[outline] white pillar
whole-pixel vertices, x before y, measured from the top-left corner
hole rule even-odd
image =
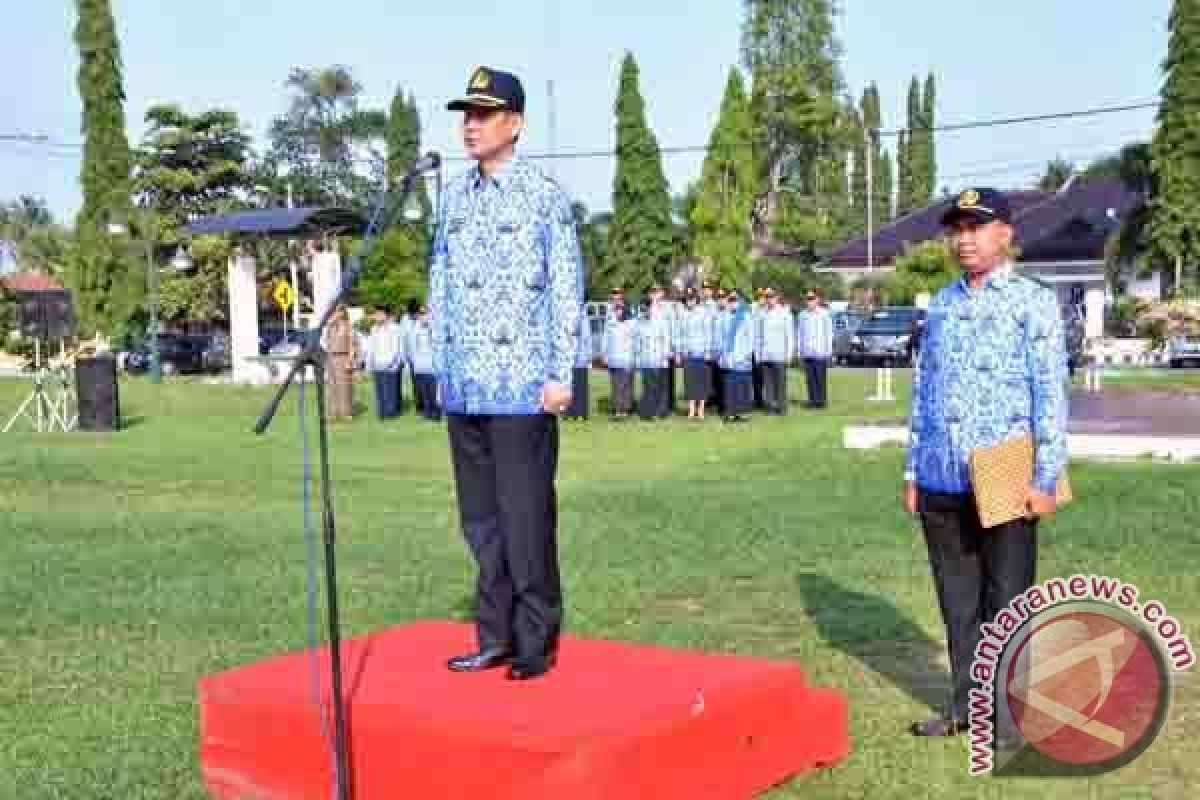
[[[233,379],[234,383],[263,383],[269,379],[268,372],[264,365],[253,360],[259,356],[258,303],[255,258],[250,255],[235,254],[229,259],[228,270],[229,313],[230,338]]]
[[[1104,336],[1105,290],[1103,285],[1088,286],[1085,292],[1084,308],[1085,320],[1085,336],[1090,339],[1098,339]]]
[[[341,262],[340,257],[335,248],[324,252],[314,253],[311,261],[314,313],[310,327],[315,327],[325,313],[328,305],[336,295],[342,279]]]

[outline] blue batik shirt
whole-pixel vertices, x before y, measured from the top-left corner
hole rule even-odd
[[[632,318],[628,320],[621,320],[614,315],[608,318],[603,336],[602,349],[607,367],[611,369],[630,369],[635,366],[636,338],[636,321]]]
[[[413,374],[426,375],[435,375],[434,358],[434,337],[433,326],[430,321],[414,320],[408,328],[407,335],[406,349]]]
[[[706,306],[698,305],[682,312],[680,325],[681,337],[680,352],[686,357],[696,359],[706,359],[718,349],[716,338],[717,334],[717,322],[715,310]]]
[[[648,315],[638,317],[635,329],[635,364],[638,369],[660,369],[669,367],[672,350],[670,322],[666,314],[652,312]]]
[[[971,451],[1032,432],[1036,449],[1034,485],[1041,492],[1053,494],[1066,459],[1068,409],[1065,337],[1055,293],[1005,267],[989,276],[981,287],[972,290],[963,277],[939,292],[930,304],[914,384],[905,479],[928,491],[963,493],[971,491],[969,464]]]
[[[813,359],[826,359],[832,356],[834,335],[831,314],[825,309],[819,307],[813,310],[806,309],[798,314],[796,327],[797,333],[797,353],[800,358]]]
[[[532,415],[542,413],[541,393],[547,382],[569,386],[577,352],[580,318],[583,314],[583,268],[570,200],[564,192],[536,166],[515,157],[492,176],[485,176],[475,167],[451,180],[445,188],[430,265],[430,310],[432,314],[434,366],[448,414]]]
[[[745,307],[741,313],[725,312],[721,321],[719,336],[720,343],[719,366],[723,369],[741,372],[752,371],[755,342],[756,338],[754,312]]]
[[[767,308],[762,309],[757,316],[756,333],[756,357],[760,363],[790,363],[795,350],[795,330],[791,312],[782,306],[778,306],[773,309]]]

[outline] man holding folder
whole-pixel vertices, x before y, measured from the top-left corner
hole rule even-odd
[[[999,191],[984,188],[964,190],[941,219],[964,275],[936,295],[929,307],[921,358],[915,373],[903,501],[907,512],[920,516],[947,636],[954,688],[953,699],[943,716],[913,724],[914,735],[943,736],[965,732],[971,667],[982,626],[1035,582],[1038,518],[1056,511],[1056,492],[1066,460],[1066,346],[1055,293],[1016,273],[1009,256],[1014,234],[1009,203]],[[993,448],[1020,440],[1029,436],[1034,454],[1029,474],[994,472],[997,477],[985,478],[979,464],[995,459]],[[1019,510],[1004,521],[986,526],[980,517],[992,494],[1017,491]]]

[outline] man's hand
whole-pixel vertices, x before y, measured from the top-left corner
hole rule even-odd
[[[903,494],[903,504],[907,513],[915,516],[918,512],[918,491],[915,482],[906,482]]]
[[[1053,514],[1057,509],[1057,500],[1055,494],[1047,494],[1031,487],[1026,504],[1028,511],[1031,516],[1038,517]]]
[[[557,383],[546,383],[542,391],[542,404],[544,412],[552,414],[558,414],[566,411],[572,400],[572,390],[570,386]]]

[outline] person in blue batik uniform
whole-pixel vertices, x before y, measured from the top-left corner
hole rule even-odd
[[[726,298],[727,310],[722,321],[719,340],[720,346],[719,364],[722,370],[724,395],[723,402],[724,422],[744,422],[753,405],[753,379],[755,328],[752,312],[737,289],[729,292]]]
[[[374,324],[364,347],[364,369],[372,374],[375,391],[377,414],[380,420],[392,419],[400,413],[402,380],[405,352],[402,327],[394,320],[390,307],[381,307],[376,309],[373,315]]]
[[[712,389],[710,378],[709,363],[717,351],[715,313],[709,305],[701,304],[694,288],[688,288],[685,294],[685,310],[681,316],[680,328],[682,341],[680,347],[684,360],[684,380],[689,418],[704,419],[705,407]]]
[[[591,321],[585,314],[580,316],[580,325],[578,345],[572,376],[572,398],[570,406],[564,414],[565,419],[586,420],[589,414],[589,379],[593,353],[593,338],[591,332]]]
[[[430,284],[435,370],[447,422],[461,523],[479,568],[476,598],[477,651],[449,660],[450,670],[472,672],[508,664],[508,678],[522,681],[543,675],[555,664],[564,610],[557,554],[555,479],[559,446],[558,415],[566,411],[572,401],[572,377],[583,310],[583,268],[570,198],[540,169],[514,152],[524,125],[525,93],[516,75],[481,67],[470,78],[466,96],[447,105],[464,113],[462,127],[465,150],[475,166],[448,182],[443,193],[431,259]]]
[[[428,307],[418,306],[415,320],[408,326],[405,348],[406,356],[411,366],[415,389],[417,414],[430,421],[440,421],[442,416],[439,404],[437,385],[434,364],[432,327]]]
[[[611,386],[610,398],[611,414],[615,420],[624,420],[632,413],[634,401],[634,377],[636,345],[636,323],[627,304],[622,289],[613,289],[610,310],[603,335],[602,352],[605,365],[609,371]]]
[[[1056,294],[1014,271],[1008,253],[1013,240],[1012,215],[1006,198],[998,191],[982,188],[962,192],[942,217],[964,275],[936,294],[930,305],[914,386],[905,474],[904,506],[921,520],[948,640],[954,687],[953,701],[941,716],[913,724],[913,734],[939,737],[963,732],[967,724],[971,666],[983,625],[1035,582],[1038,518],[1056,511],[1055,488],[1066,459],[1067,387],[1065,343]],[[1036,454],[1032,485],[1027,489],[1027,517],[989,529],[981,528],[968,467],[973,450],[1032,433]]]
[[[788,411],[787,374],[795,349],[793,317],[790,310],[780,304],[775,289],[765,286],[763,294],[766,304],[758,314],[757,323],[756,359],[762,374],[762,393],[764,406],[769,414],[784,415]]]
[[[820,294],[810,289],[806,295],[806,308],[797,317],[797,352],[805,368],[808,402],[808,408],[822,409],[827,407],[827,380],[828,366],[832,353],[834,335],[832,319],[827,309],[822,306]]]
[[[667,320],[664,314],[656,313],[651,300],[645,300],[641,303],[635,329],[635,362],[641,381],[641,390],[638,407],[640,417],[645,420],[664,417],[664,413],[668,364],[671,358],[671,338]]]

